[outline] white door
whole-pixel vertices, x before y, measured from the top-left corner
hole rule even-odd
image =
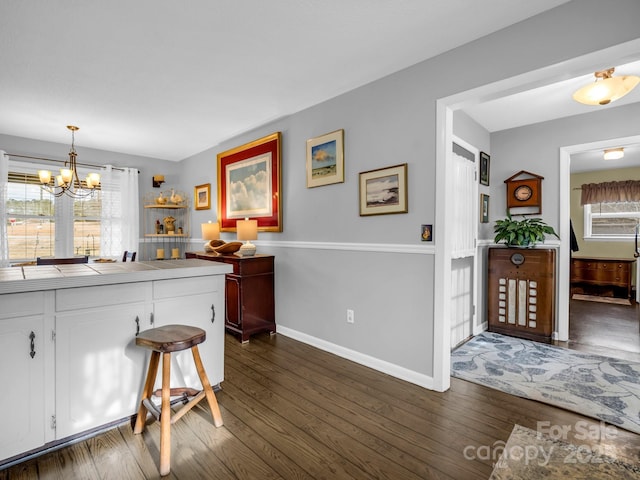
[[[472,335],[475,320],[476,288],[478,213],[477,159],[478,155],[478,150],[460,139],[454,137],[452,161],[452,166],[454,191],[451,192],[451,201],[453,205],[451,259],[451,349]]]

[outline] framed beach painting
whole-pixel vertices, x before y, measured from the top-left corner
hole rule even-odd
[[[236,220],[246,218],[258,220],[258,231],[282,231],[281,194],[281,133],[277,132],[251,142],[221,153],[217,155],[218,167],[218,217],[221,231],[236,231]]]
[[[307,140],[306,145],[306,184],[307,188],[320,186],[344,182],[344,130],[341,129],[324,135]]]
[[[404,213],[408,213],[407,177],[407,163],[359,173],[359,194],[360,216],[387,214]]]

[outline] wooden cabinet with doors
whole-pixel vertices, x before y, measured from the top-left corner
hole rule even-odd
[[[488,318],[489,330],[498,333],[547,342],[551,340],[555,319],[556,262],[555,261],[556,253],[554,249],[536,248],[516,248],[494,247],[489,249],[488,262]]]
[[[267,331],[274,334],[276,330],[275,317],[274,284],[274,256],[261,254],[248,257],[242,257],[234,255],[219,255],[202,252],[186,252],[186,258],[197,258],[226,263],[233,266],[233,272],[226,275],[226,308],[225,325],[228,332],[238,335],[243,343],[248,342],[251,335],[260,332]]]

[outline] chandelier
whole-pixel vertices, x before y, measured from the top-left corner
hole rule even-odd
[[[60,174],[56,175],[54,180],[51,172],[47,170],[39,170],[38,173],[41,184],[41,188],[56,197],[62,196],[63,194],[73,198],[82,198],[92,196],[96,189],[100,184],[100,175],[97,173],[89,173],[84,181],[80,181],[77,171],[77,154],[75,150],[75,132],[80,128],[76,126],[70,125],[66,127],[72,132],[72,138],[71,149],[69,153],[69,160],[65,161],[64,168],[60,168]]]

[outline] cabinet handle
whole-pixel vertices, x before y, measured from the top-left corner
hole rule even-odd
[[[154,315],[152,311],[150,314],[150,324],[153,325],[154,325]]]
[[[136,331],[135,336],[139,336],[138,335],[140,331],[139,321],[139,317],[137,315],[135,319],[136,325]]]
[[[30,340],[30,354],[31,358],[34,358],[36,354],[35,349],[35,333],[32,331],[31,331],[29,336]]]
[[[213,303],[211,306],[212,313],[211,322],[212,323],[214,323],[215,319],[215,307]]]

